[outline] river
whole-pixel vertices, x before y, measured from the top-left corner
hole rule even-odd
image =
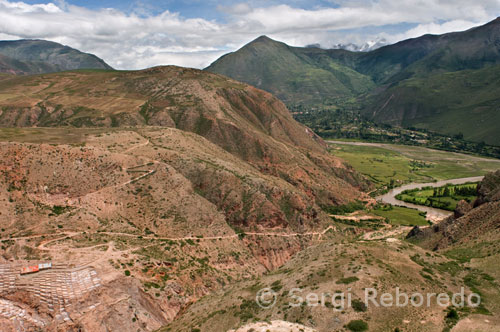
[[[399,206],[403,206],[416,209],[420,211],[427,212],[426,220],[436,221],[444,218],[452,214],[453,212],[448,211],[426,206],[418,205],[402,201],[395,198],[395,196],[406,190],[427,187],[438,187],[443,186],[447,184],[463,184],[469,182],[478,182],[482,180],[485,176],[477,176],[475,177],[459,178],[455,179],[443,180],[435,182],[427,183],[412,183],[399,187],[392,189],[387,193],[376,197],[377,201],[381,201],[385,203],[389,203],[393,205]]]
[[[427,219],[433,221],[439,220],[452,214],[453,212],[425,206],[405,202],[396,199],[395,196],[405,190],[426,187],[438,187],[448,184],[462,184],[468,182],[478,182],[482,180],[484,176],[474,176],[476,177],[459,178],[427,183],[410,183],[394,189],[383,195],[376,197],[377,201],[381,201],[385,203],[389,203],[393,205],[402,206],[417,209],[420,211],[427,212]],[[417,150],[424,151],[430,151],[438,153],[447,153],[451,156],[455,156],[458,162],[466,163],[470,161],[478,162],[487,161],[487,162],[500,163],[500,160],[476,156],[462,154],[454,152],[448,152],[436,150],[425,147],[413,147]],[[403,149],[409,147],[391,144],[349,141],[341,141],[329,140],[328,143],[361,146],[369,146],[387,149],[403,154],[405,154]],[[413,158],[415,156],[407,156]]]

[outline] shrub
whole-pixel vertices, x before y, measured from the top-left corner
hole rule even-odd
[[[452,308],[448,313],[447,312],[446,318],[452,320],[458,320],[459,318],[459,316],[456,310]]]
[[[351,331],[356,332],[368,331],[368,324],[362,320],[353,320],[348,323],[346,327]]]
[[[280,291],[283,287],[283,286],[280,280],[277,280],[272,283],[270,288],[274,291],[276,292]]]
[[[322,209],[326,212],[330,214],[345,214],[354,212],[359,210],[363,210],[365,208],[365,204],[364,203],[359,201],[355,201],[344,205],[334,206],[322,206]]]
[[[353,299],[355,300],[352,300],[352,308],[357,312],[365,312],[367,311],[367,307],[365,303],[362,301],[357,299]]]
[[[352,277],[347,277],[340,279],[335,283],[340,284],[349,284],[353,282],[355,282],[359,280],[360,279],[354,276],[350,276]]]

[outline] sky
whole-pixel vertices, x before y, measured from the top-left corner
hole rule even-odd
[[[294,46],[305,46],[311,44],[319,44],[326,49],[334,45],[352,43],[360,45],[370,41],[385,40],[389,43],[420,36],[427,33],[437,34],[468,29],[488,22],[500,15],[500,0],[288,0],[257,0],[248,2],[227,0],[189,0],[185,1],[167,0],[60,0],[44,1],[32,0],[20,1],[0,0],[0,40],[31,39],[43,39],[58,42],[98,56],[117,69],[140,69],[158,65],[175,65],[199,68],[204,68],[223,54],[234,51],[262,34]]]

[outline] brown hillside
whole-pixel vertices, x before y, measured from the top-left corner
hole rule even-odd
[[[310,130],[294,121],[284,105],[268,93],[218,75],[196,70],[169,66],[131,72],[96,72],[88,71],[60,73],[8,79],[0,82],[0,125],[9,127],[42,126],[50,127],[61,126],[91,127],[156,126],[173,127],[199,134],[231,153],[249,162],[262,172],[283,178],[317,198],[322,205],[341,204],[360,197],[355,188],[364,189],[370,187],[365,180],[340,160],[325,153],[324,142]]]
[[[0,81],[0,123],[8,128],[0,128],[0,194],[1,266],[15,274],[23,265],[50,260],[57,269],[27,277],[17,275],[11,288],[0,288],[4,310],[24,310],[48,331],[109,331],[152,331],[170,322],[203,296],[237,280],[253,278],[283,265],[297,252],[323,239],[337,241],[350,233],[344,225],[335,223],[322,209],[322,205],[336,205],[369,198],[359,190],[368,186],[366,181],[341,160],[328,154],[322,141],[307,128],[294,121],[283,104],[267,93],[220,76],[196,70],[173,67],[164,67],[134,72],[101,72],[85,71],[10,78]],[[99,286],[85,289],[77,304],[70,297],[74,288],[87,285],[90,280]],[[75,271],[83,275],[81,282],[63,277]],[[70,285],[60,294],[56,280],[64,280]],[[11,321],[0,318],[0,329],[10,330]],[[39,292],[38,282],[45,283],[44,289],[55,289],[48,295]],[[12,282],[5,273],[0,275],[0,286]],[[62,322],[56,317],[67,314],[72,320]],[[84,273],[95,273],[89,280]]]
[[[77,307],[66,309],[73,321],[64,326],[69,330],[80,325],[90,331],[100,331],[121,326],[123,317],[137,317],[120,329],[124,331],[153,330],[167,323],[200,297],[235,280],[250,278],[281,266],[300,250],[324,237],[335,238],[343,237],[342,225],[334,225],[330,219],[303,190],[276,176],[264,174],[254,167],[198,135],[171,128],[144,128],[136,131],[103,129],[100,134],[96,130],[78,129],[39,129],[11,129],[2,131],[21,141],[45,141],[52,144],[15,142],[0,143],[2,162],[0,169],[0,200],[2,204],[0,219],[2,246],[1,264],[22,264],[26,261],[51,261],[60,266],[91,266],[102,280],[102,286],[88,298],[81,300],[79,306],[101,305],[100,310],[90,311]],[[18,305],[27,305],[46,322],[56,324],[47,308],[37,304],[34,293],[0,289],[0,293]],[[55,325],[50,325],[47,331],[55,331]],[[72,145],[56,144],[68,140]],[[123,273],[131,270],[129,278]]]

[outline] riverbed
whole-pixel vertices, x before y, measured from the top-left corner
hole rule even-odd
[[[411,183],[392,189],[385,194],[376,197],[377,201],[394,205],[417,209],[420,211],[427,212],[426,219],[434,222],[442,219],[452,214],[453,212],[426,206],[409,203],[396,199],[397,195],[406,190],[428,187],[440,187],[449,184],[463,184],[469,182],[480,182],[485,176],[477,176],[475,177],[470,177],[444,180],[428,183]]]

